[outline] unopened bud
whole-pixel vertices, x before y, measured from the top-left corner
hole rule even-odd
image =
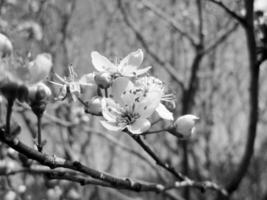
[[[197,116],[188,114],[180,117],[175,121],[173,127],[169,132],[181,139],[186,139],[190,138],[195,131],[195,127],[196,123],[199,119]]]
[[[100,88],[105,89],[110,87],[112,79],[110,74],[105,72],[98,74],[95,75],[94,79],[96,83]]]
[[[1,81],[0,86],[0,93],[8,100],[15,100],[17,98],[17,94],[19,86],[20,85],[16,82],[11,81],[7,80],[8,81]]]
[[[85,112],[93,115],[101,116],[102,114],[102,109],[101,104],[102,98],[97,96],[94,97],[88,101],[86,103]]]
[[[51,91],[49,87],[44,84],[44,83],[41,82],[39,83],[29,87],[29,98],[30,104],[34,113],[37,115],[41,115],[44,111],[48,100],[51,95]]]
[[[41,101],[46,100],[51,96],[51,92],[50,88],[43,83],[40,82],[40,83],[33,85],[29,87],[29,100],[32,101]]]
[[[10,56],[13,50],[13,47],[11,42],[5,35],[0,33],[0,58],[4,58],[5,57]]]
[[[22,102],[27,101],[29,92],[27,87],[24,85],[19,85],[19,86],[17,90],[17,99]]]

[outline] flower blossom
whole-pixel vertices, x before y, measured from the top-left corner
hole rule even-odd
[[[174,125],[173,130],[170,131],[171,133],[180,138],[184,139],[188,139],[195,132],[195,128],[196,124],[199,119],[197,116],[189,114],[185,115],[184,115],[176,119],[176,120],[174,123]]]
[[[143,61],[144,55],[142,50],[138,49],[137,51],[131,53],[121,60],[119,64],[115,63],[116,64],[113,63],[108,59],[96,51],[91,52],[92,63],[97,71],[101,73],[108,73],[112,76],[114,77],[118,76],[133,77],[141,75],[147,73],[150,69],[152,67],[148,67],[140,69],[139,68]]]
[[[28,100],[28,89],[35,86],[39,84],[47,78],[52,67],[52,59],[50,54],[46,53],[42,53],[37,55],[35,59],[31,61],[26,60],[26,61],[18,57],[14,58],[11,58],[0,63],[0,66],[2,73],[0,77],[1,88],[0,89],[3,95],[7,97],[8,96],[13,98],[17,98],[22,101]]]
[[[93,87],[94,85],[94,74],[92,73],[87,74],[83,75],[80,79],[77,79],[77,75],[74,70],[72,66],[69,66],[69,76],[64,78],[55,73],[55,75],[58,79],[60,82],[49,81],[53,84],[60,87],[60,91],[57,99],[59,100],[63,100],[68,97],[70,97],[73,101],[77,101],[77,97],[78,99],[80,97],[82,93],[87,92],[82,90],[86,87]]]
[[[169,102],[175,106],[174,98],[173,94],[166,94],[166,88],[162,81],[154,77],[150,76],[143,76],[145,77],[138,78],[136,81],[136,85],[143,89],[143,90],[145,94],[148,93],[155,92],[158,94],[158,98],[160,98],[160,102],[156,108],[156,111],[161,118],[169,120],[173,120],[173,115],[161,102],[165,102]]]
[[[159,90],[155,90],[147,92],[144,92],[141,87],[136,87],[129,79],[124,77],[120,77],[115,80],[112,85],[112,91],[108,98],[103,98],[102,103],[102,113],[105,120],[101,121],[102,125],[106,128],[112,131],[121,131],[127,128],[130,133],[134,134],[140,134],[146,131],[151,127],[151,123],[147,118],[151,116],[160,103],[161,94]]]

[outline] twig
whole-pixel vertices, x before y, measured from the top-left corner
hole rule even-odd
[[[219,45],[225,41],[231,34],[232,33],[237,29],[239,24],[238,23],[234,23],[232,27],[228,30],[227,30],[212,43],[204,49],[204,54],[206,54],[213,50],[214,49]]]
[[[6,119],[6,129],[5,134],[9,136],[10,134],[10,125],[12,112],[12,108],[14,104],[14,99],[10,99],[12,98],[8,99],[7,104]]]
[[[222,1],[218,0],[208,0],[211,2],[219,6],[220,7],[227,13],[232,17],[238,21],[241,25],[245,25],[246,23],[243,17],[242,17],[238,15],[233,11],[226,6]]]
[[[155,160],[156,164],[160,166],[169,172],[173,175],[180,181],[187,180],[188,178],[184,176],[180,173],[175,170],[174,167],[173,167],[168,164],[163,162],[153,151],[149,146],[149,145],[145,143],[143,139],[138,135],[134,135],[129,133],[126,133],[129,135],[143,148],[145,152],[146,152]]]
[[[141,0],[144,6],[153,12],[158,16],[163,19],[163,20],[171,25],[179,34],[187,39],[191,44],[191,45],[195,47],[196,46],[196,42],[195,42],[194,38],[193,38],[186,32],[182,30],[182,29],[172,17],[167,15],[165,12],[155,6],[154,4],[147,0]]]
[[[37,133],[37,148],[39,152],[42,152],[43,147],[42,140],[41,128],[42,128],[41,126],[42,116],[38,115],[40,116],[37,116],[37,130],[38,128]]]

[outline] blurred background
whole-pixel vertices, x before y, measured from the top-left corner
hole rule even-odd
[[[126,0],[96,1],[84,0],[0,0],[0,31],[8,36],[13,44],[16,54],[24,56],[47,52],[53,56],[53,70],[50,79],[54,79],[53,72],[63,76],[68,76],[68,66],[72,64],[78,76],[94,71],[89,53],[96,50],[113,61],[123,57],[139,48],[143,49],[145,54],[143,66],[152,66],[151,74],[163,80],[176,97],[175,117],[189,113],[197,115],[201,118],[196,134],[186,143],[165,132],[146,136],[146,140],[151,144],[159,156],[193,179],[198,181],[211,180],[221,185],[226,185],[233,175],[243,155],[247,138],[248,115],[250,108],[248,93],[249,81],[248,53],[244,31],[236,21],[225,13],[222,9],[208,1],[194,0],[185,0],[181,1],[169,0],[164,1],[156,0],[151,1],[143,0],[134,1]],[[78,160],[91,167],[122,177],[128,177],[155,182],[170,181],[174,178],[154,164],[152,159],[133,141],[127,135],[120,133],[109,133],[99,124],[99,118],[84,113],[84,109],[79,103],[59,102],[54,101],[49,104],[43,122],[43,137],[48,141],[43,151],[73,160]],[[24,173],[6,176],[4,172],[9,169],[15,169],[27,164],[24,157],[17,160],[11,158],[17,153],[0,143],[1,152],[0,167],[0,198],[5,200],[26,199],[40,199],[55,200],[60,199],[83,200],[88,199],[92,200],[121,199],[125,200],[158,199],[172,199],[161,194],[149,193],[138,193],[108,189],[90,185],[85,186],[65,181],[51,181],[46,177]],[[260,87],[258,128],[254,154],[246,174],[242,182],[233,194],[232,199],[267,199],[267,138],[266,134],[267,122],[267,88],[266,84],[267,66],[263,63],[260,67]],[[20,139],[33,147],[32,135],[36,133],[36,119],[31,111],[17,106],[13,118],[22,128]],[[172,192],[174,196],[187,194],[187,198],[200,200],[215,199],[218,193],[211,191],[202,193],[195,188],[188,191],[180,190]],[[224,2],[237,13],[242,14],[242,0]],[[166,126],[166,122],[161,121],[152,128],[157,129]],[[56,95],[58,89],[51,85]],[[1,112],[1,124],[5,114]],[[1,103],[1,110],[5,104]]]

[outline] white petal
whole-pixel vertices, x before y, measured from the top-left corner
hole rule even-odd
[[[121,131],[126,127],[121,127],[117,126],[113,123],[112,123],[105,121],[100,121],[100,122],[103,126],[104,127],[107,129],[111,131],[116,131],[114,132]]]
[[[148,120],[143,118],[140,118],[138,119],[132,124],[127,126],[128,129],[131,133],[136,134],[140,134],[148,130],[151,126],[150,120],[149,122]]]
[[[43,80],[48,76],[52,66],[52,60],[51,55],[46,53],[41,53],[43,54],[38,54],[34,61],[30,62],[28,68],[29,66],[29,72],[31,76],[29,82],[29,83],[34,84],[32,83],[37,83]]]
[[[150,66],[145,68],[139,69],[137,70],[136,73],[137,76],[147,73],[152,67]]]
[[[134,66],[139,67],[143,61],[144,55],[142,50],[140,49],[136,50],[138,51],[133,52],[128,55],[121,61],[119,66],[122,67],[126,65]]]
[[[150,67],[152,66],[141,69],[137,69],[136,67],[131,66],[127,66],[123,68],[122,69],[120,72],[123,76],[130,77],[140,76],[141,75],[146,73],[152,68]]]
[[[95,69],[99,71],[100,72],[116,72],[117,68],[114,64],[109,61],[108,59],[97,52],[95,51],[94,50],[91,54],[92,64],[94,65]]]
[[[124,58],[120,63],[118,67],[119,72],[124,75],[129,74],[131,76],[135,76],[136,74],[137,69],[141,64],[143,61],[144,55],[142,50],[140,49],[139,49],[136,51],[131,53]]]
[[[120,77],[116,79],[115,79],[113,83],[112,84],[111,89],[111,93],[110,93],[113,97],[114,100],[120,104],[124,106],[126,104],[132,105],[133,99],[133,94],[129,92],[134,90],[134,85],[128,78],[124,77]]]
[[[178,118],[174,123],[175,129],[176,127],[176,132],[180,133],[181,134],[185,137],[190,137],[193,131],[197,121],[200,119],[194,115],[186,114],[188,115],[184,115]]]
[[[161,93],[157,91],[151,91],[146,94],[146,96],[139,102],[135,102],[135,112],[140,114],[142,118],[146,118],[150,116],[151,116],[158,106],[159,106],[161,97]]]
[[[120,117],[124,110],[123,109],[120,105],[115,103],[114,100],[113,100],[109,98],[103,98],[102,101],[101,105],[102,107],[102,112],[103,116],[106,120],[110,122],[115,123],[118,117]]]
[[[168,120],[173,120],[173,115],[161,102],[157,108],[156,107],[156,112],[158,113],[161,118]]]
[[[84,75],[80,78],[79,82],[81,85],[90,86],[91,86],[95,85],[95,81],[94,80],[95,74],[93,73],[89,73]]]

